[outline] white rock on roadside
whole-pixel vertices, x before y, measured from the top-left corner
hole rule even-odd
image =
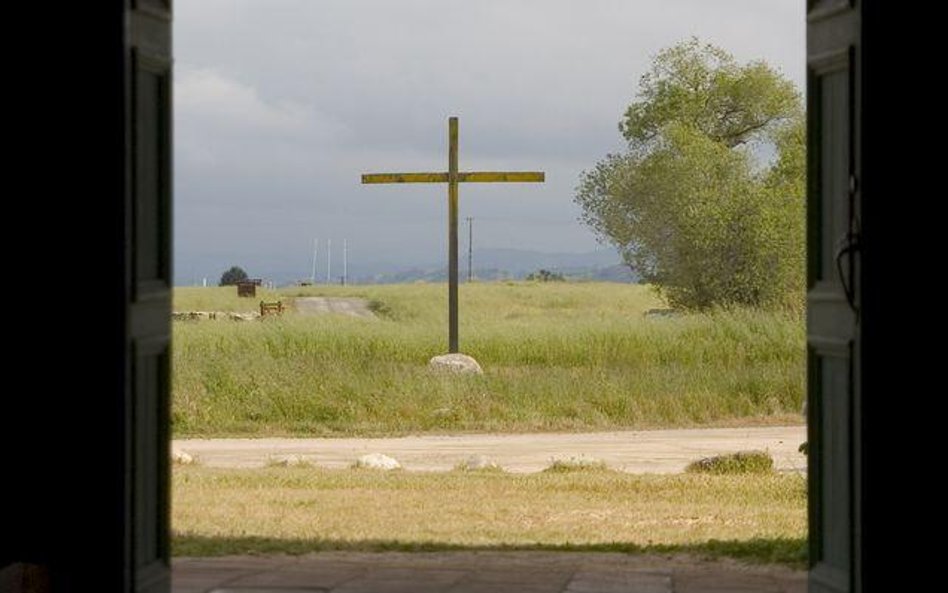
[[[434,356],[428,363],[430,368],[440,371],[448,371],[463,374],[483,374],[483,370],[478,363],[473,357],[464,354],[456,353]]]
[[[237,321],[252,321],[260,317],[260,313],[245,313],[229,312],[228,315],[230,320]]]
[[[501,469],[500,466],[494,461],[482,455],[474,455],[469,457],[459,464],[456,468],[466,471]]]
[[[283,455],[281,456],[272,457],[269,462],[269,465],[273,466],[288,467],[295,467],[308,465],[309,463],[305,458],[299,455]]]
[[[552,472],[562,472],[582,470],[603,470],[608,469],[607,465],[604,461],[594,458],[588,458],[583,455],[575,456],[555,458],[551,458],[551,464],[543,471]]]
[[[171,454],[171,459],[173,463],[185,465],[194,463],[194,459],[192,455],[181,449],[173,448]]]
[[[389,470],[400,469],[401,465],[398,461],[391,457],[377,453],[362,455],[355,463],[353,467],[370,469]]]

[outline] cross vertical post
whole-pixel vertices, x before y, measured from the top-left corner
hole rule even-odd
[[[397,173],[367,173],[362,175],[362,184],[415,183],[448,183],[448,255],[449,347],[449,353],[459,353],[458,302],[458,207],[459,182],[545,182],[544,172],[519,171],[495,172],[485,171],[459,172],[458,159],[458,118],[451,116],[449,120],[449,166],[447,172]]]
[[[448,181],[449,221],[449,284],[448,288],[449,312],[449,353],[459,353],[458,302],[458,160],[458,117],[449,117],[449,158]]]

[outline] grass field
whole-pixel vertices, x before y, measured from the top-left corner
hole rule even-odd
[[[175,467],[173,483],[173,550],[175,554],[201,556],[248,553],[301,553],[331,549],[356,550],[440,550],[464,548],[685,552],[803,565],[806,557],[806,488],[802,476],[774,474],[740,475],[633,475],[607,471],[518,474],[474,472],[421,473],[303,468],[270,468],[258,470],[227,470],[196,467]]]
[[[258,293],[258,299],[237,299],[234,288],[182,288],[175,291],[175,310],[254,310],[260,301],[302,294],[367,297],[381,319],[371,320],[334,316],[306,317],[289,313],[281,319],[247,322],[215,321],[174,321],[173,428],[175,436],[274,435],[320,436],[405,434],[423,432],[592,430],[720,425],[799,423],[804,387],[804,324],[801,314],[739,311],[665,318],[644,318],[644,311],[664,306],[647,287],[621,284],[497,282],[460,286],[461,350],[477,358],[486,371],[481,377],[438,376],[427,371],[426,360],[446,350],[446,289],[440,284],[311,287]]]

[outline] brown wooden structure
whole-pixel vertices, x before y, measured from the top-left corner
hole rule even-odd
[[[248,297],[252,298],[256,296],[256,288],[259,284],[252,280],[243,280],[245,281],[240,281],[236,284],[238,297]]]
[[[282,315],[285,309],[282,301],[270,302],[260,301],[260,313],[261,317],[265,317],[269,315]]]

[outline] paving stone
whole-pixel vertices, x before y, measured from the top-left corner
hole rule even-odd
[[[192,558],[187,561],[179,561],[172,566],[186,566],[188,571],[197,570],[208,568],[218,570],[236,570],[245,572],[253,570],[266,570],[289,566],[296,563],[296,559],[282,556],[227,556],[215,558]]]
[[[462,570],[428,569],[418,565],[408,566],[367,566],[363,565],[364,575],[347,581],[332,589],[332,593],[398,593],[414,591],[421,593],[439,593],[446,592],[457,583],[469,575],[469,571]]]
[[[448,593],[563,593],[563,586],[555,583],[547,583],[543,584],[537,583],[485,582],[463,582],[457,584],[450,589]]]
[[[564,588],[573,576],[573,572],[529,569],[525,570],[510,569],[498,570],[485,569],[472,573],[468,580],[472,583],[497,584],[507,583],[516,584],[536,584],[544,586],[554,586],[560,589]]]
[[[210,593],[325,593],[329,590],[325,588],[297,588],[275,587],[226,587],[212,590]]]
[[[438,582],[426,582],[422,574],[415,579],[392,580],[360,579],[350,581],[338,587],[331,589],[331,593],[448,593],[452,587],[454,583]]]
[[[656,556],[613,554],[546,552],[467,552],[429,553],[360,553],[338,552],[314,553],[298,557],[276,556],[177,559],[172,562],[174,593],[239,593],[260,593],[273,591],[281,593],[664,593],[806,593],[806,572],[782,567],[753,566],[727,560],[710,561],[681,556]]]
[[[584,570],[576,574],[565,589],[565,593],[672,593],[672,579],[669,575],[634,572],[618,573],[611,571],[600,572],[589,570]]]
[[[808,593],[808,585],[805,578],[801,579],[781,579],[782,593]]]
[[[179,590],[192,589],[200,589],[205,591],[228,583],[239,578],[256,574],[259,570],[239,570],[232,568],[217,569],[203,565],[199,567],[175,568],[172,573],[172,588],[174,593],[178,593]]]
[[[781,593],[780,588],[772,577],[754,574],[726,572],[720,571],[707,571],[699,576],[695,574],[679,575],[674,576],[674,593]]]
[[[417,578],[424,582],[453,584],[468,575],[469,571],[464,570],[436,569],[431,569],[420,566],[397,567],[383,566],[375,568],[367,568],[364,578],[374,580],[405,580]]]
[[[363,567],[341,568],[329,566],[301,568],[295,566],[287,569],[267,571],[236,579],[227,583],[229,587],[261,587],[268,586],[291,587],[321,587],[327,589],[337,586],[351,580],[365,576],[366,571]]]

